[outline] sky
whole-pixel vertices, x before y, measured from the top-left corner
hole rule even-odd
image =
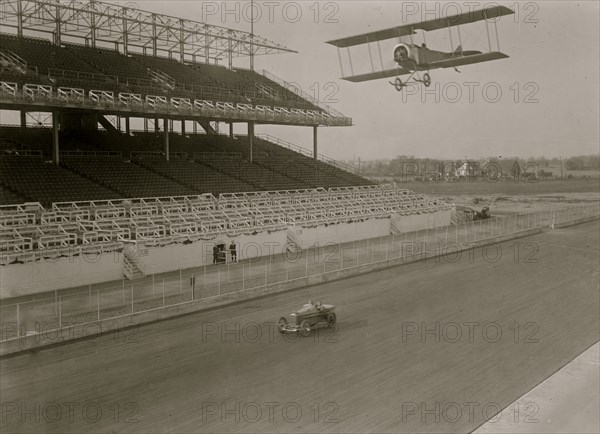
[[[353,119],[353,127],[324,127],[319,129],[319,152],[343,160],[390,158],[400,155],[445,158],[475,158],[489,156],[549,157],[599,153],[600,1],[556,1],[500,2],[515,11],[514,15],[502,17],[497,22],[500,48],[509,58],[459,68],[460,74],[449,68],[431,71],[433,83],[426,94],[421,86],[410,87],[409,92],[398,93],[385,79],[364,83],[352,83],[340,80],[340,64],[336,48],[324,41],[486,7],[496,3],[485,2],[359,1],[256,1],[254,33],[300,52],[256,57],[256,70],[265,69],[288,81],[298,83],[307,91]],[[136,2],[144,9],[249,31],[249,1],[209,2],[169,0]],[[312,147],[312,129],[305,127],[258,126],[257,133],[268,133],[307,148]],[[460,27],[463,49],[488,49],[485,24],[481,22]],[[371,69],[368,52],[364,46],[350,50],[355,73]],[[426,33],[428,47],[450,52],[448,31]],[[394,41],[381,44],[384,67],[391,65]],[[249,67],[248,58],[241,58],[235,66]],[[371,50],[377,65],[378,55],[374,43]],[[344,59],[344,70],[348,75],[349,63]],[[491,25],[492,45],[496,34]],[[453,32],[453,41],[456,47],[457,34]]]
[[[600,1],[456,2],[390,1],[264,1],[256,0],[254,33],[282,44],[299,52],[256,57],[256,70],[264,69],[288,81],[300,84],[302,88],[353,119],[353,127],[319,127],[319,152],[332,158],[345,160],[393,158],[398,155],[451,159],[493,156],[512,157],[552,157],[599,153],[600,83]],[[431,70],[432,84],[426,93],[422,86],[412,86],[399,93],[385,79],[362,83],[352,83],[341,80],[340,63],[336,47],[324,43],[329,40],[486,7],[498,3],[510,7],[516,14],[500,18],[497,22],[500,49],[510,58],[461,67],[460,74],[451,69]],[[250,31],[249,1],[227,1],[168,0],[125,2],[145,10],[242,30]],[[312,150],[312,128],[287,126],[256,126],[256,133],[267,133]],[[488,50],[485,24],[481,22],[460,27],[463,49]],[[355,73],[368,71],[371,67],[368,50],[364,46],[351,49],[352,63]],[[428,48],[450,51],[448,31],[426,33]],[[396,41],[381,42],[383,66],[392,66],[392,51]],[[240,58],[233,66],[249,67],[249,58]],[[381,64],[374,43],[371,50],[376,64]],[[343,61],[344,73],[349,74],[349,63],[346,56]],[[493,49],[496,43],[494,27],[490,25]],[[243,124],[236,127],[236,133],[247,133]],[[453,41],[456,48],[457,33],[453,32]],[[419,34],[415,42],[422,42]]]

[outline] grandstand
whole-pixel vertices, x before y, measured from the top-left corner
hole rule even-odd
[[[0,125],[0,300],[122,279],[135,280],[152,272],[170,272],[189,267],[212,265],[201,253],[205,242],[222,244],[226,241],[278,247],[280,252],[310,250],[310,240],[339,243],[450,224],[452,206],[409,191],[372,183],[353,168],[318,154],[318,128],[352,126],[352,119],[325,105],[269,72],[254,70],[254,56],[294,51],[254,34],[156,14],[96,1],[48,4],[45,0],[6,0],[0,20],[4,33],[0,33],[0,110],[19,112],[21,125]],[[256,124],[312,128],[312,152],[272,136],[254,134]],[[129,247],[149,252],[145,260],[127,253]],[[242,56],[250,59],[248,68],[232,62]],[[234,125],[247,126],[247,134],[234,134]],[[35,24],[22,12],[36,10]],[[134,35],[129,33],[132,23],[142,23]],[[98,18],[94,27],[82,16]],[[250,259],[242,250],[237,259]],[[101,256],[88,262],[89,253]]]
[[[95,248],[118,248],[123,243],[135,241],[151,245],[175,243],[186,243],[225,235],[231,237],[245,233],[284,230],[290,226],[312,227],[377,219],[388,219],[393,215],[408,216],[448,211],[452,208],[441,201],[430,200],[426,196],[388,186],[374,186],[239,193],[223,193],[216,197],[211,194],[111,200],[56,202],[47,209],[36,203],[0,206],[0,229],[3,241],[1,251],[4,264],[15,261],[26,262],[51,253],[47,249],[51,246],[59,257],[61,248],[75,247],[80,248],[90,247],[91,242]],[[97,172],[114,174],[119,170],[112,172],[101,164]]]

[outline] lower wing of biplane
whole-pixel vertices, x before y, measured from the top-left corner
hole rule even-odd
[[[431,84],[430,70],[444,68],[456,68],[461,66],[490,61],[510,57],[500,51],[497,24],[498,18],[505,15],[514,14],[512,10],[503,6],[495,6],[490,8],[422,22],[330,41],[328,43],[337,47],[343,79],[352,82],[361,82],[393,77],[397,78],[391,83],[400,92],[410,80],[422,83],[427,87]],[[489,51],[463,51],[459,25],[472,23],[477,21],[485,21]],[[413,37],[418,29],[423,32],[423,42],[425,38],[425,32],[448,28],[450,35],[451,52],[434,51],[426,47],[425,41],[421,46],[414,44]],[[372,71],[358,74],[354,73],[349,48],[358,45],[367,44],[371,61]],[[384,61],[378,41],[398,38],[400,43],[394,47],[393,58],[394,67],[384,68]],[[344,76],[340,48],[347,48],[350,63],[351,75]],[[374,64],[370,43],[377,42],[382,69],[376,70]],[[451,28],[458,28],[458,47],[454,48]],[[495,47],[492,47],[492,39],[490,35],[490,21],[492,21],[495,31]],[[399,77],[405,75],[410,76],[404,81]]]

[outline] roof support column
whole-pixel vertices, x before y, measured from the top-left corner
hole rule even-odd
[[[164,152],[165,158],[168,162],[170,160],[169,139],[169,120],[166,118],[164,118],[164,148]]]
[[[233,69],[233,57],[232,40],[232,36],[231,31],[229,31],[228,38],[228,51],[227,49],[228,55],[228,67],[230,70]]]
[[[59,128],[60,124],[59,119],[59,112],[55,111],[52,114],[53,131],[52,135],[53,139],[52,156],[52,162],[57,165],[59,164]]]
[[[92,47],[96,47],[96,18],[94,0],[90,0],[90,29],[91,45]]]
[[[123,52],[126,56],[127,55],[129,51],[128,36],[128,23],[126,18],[123,18],[122,22],[123,32],[122,36],[123,44]]]
[[[205,57],[205,63],[208,64],[210,63],[210,39],[208,27],[206,28],[205,39],[205,48],[204,46],[205,53],[204,51]]]
[[[182,121],[181,119],[181,135],[184,136],[186,135],[186,122],[184,118]]]
[[[313,157],[316,161],[318,157],[318,147],[317,134],[317,130],[318,126],[316,125],[314,126],[313,127]]]
[[[233,122],[230,122],[229,125],[229,138],[232,139],[234,138],[234,126]]]
[[[125,118],[125,131],[127,135],[130,135],[130,117],[128,116],[126,117]]]
[[[152,48],[153,56],[156,57],[158,53],[157,50],[157,29],[156,22],[157,18],[156,14],[152,14]]]
[[[55,8],[55,23],[54,44],[56,45],[60,45],[61,43],[62,36],[61,23],[62,18],[61,15],[61,10],[59,5],[58,4]]]
[[[183,19],[180,19],[179,43],[180,58],[180,62],[184,64],[185,56],[185,45],[184,26],[185,24]]]
[[[27,125],[27,112],[23,110],[21,110],[20,113],[20,126],[22,130],[26,129]]]
[[[17,0],[17,35],[20,37],[24,36],[23,35],[23,21],[22,4],[22,0]]]
[[[248,130],[249,150],[249,160],[252,164],[253,160],[253,149],[254,129],[254,122],[248,122]]]
[[[250,43],[250,68],[253,72],[254,70],[254,4],[253,0],[251,2],[251,22]]]

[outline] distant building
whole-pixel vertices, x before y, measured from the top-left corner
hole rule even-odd
[[[476,161],[469,161],[467,160],[455,169],[454,173],[455,177],[462,178],[471,177],[469,178],[478,177],[482,177],[482,167],[480,163]]]

